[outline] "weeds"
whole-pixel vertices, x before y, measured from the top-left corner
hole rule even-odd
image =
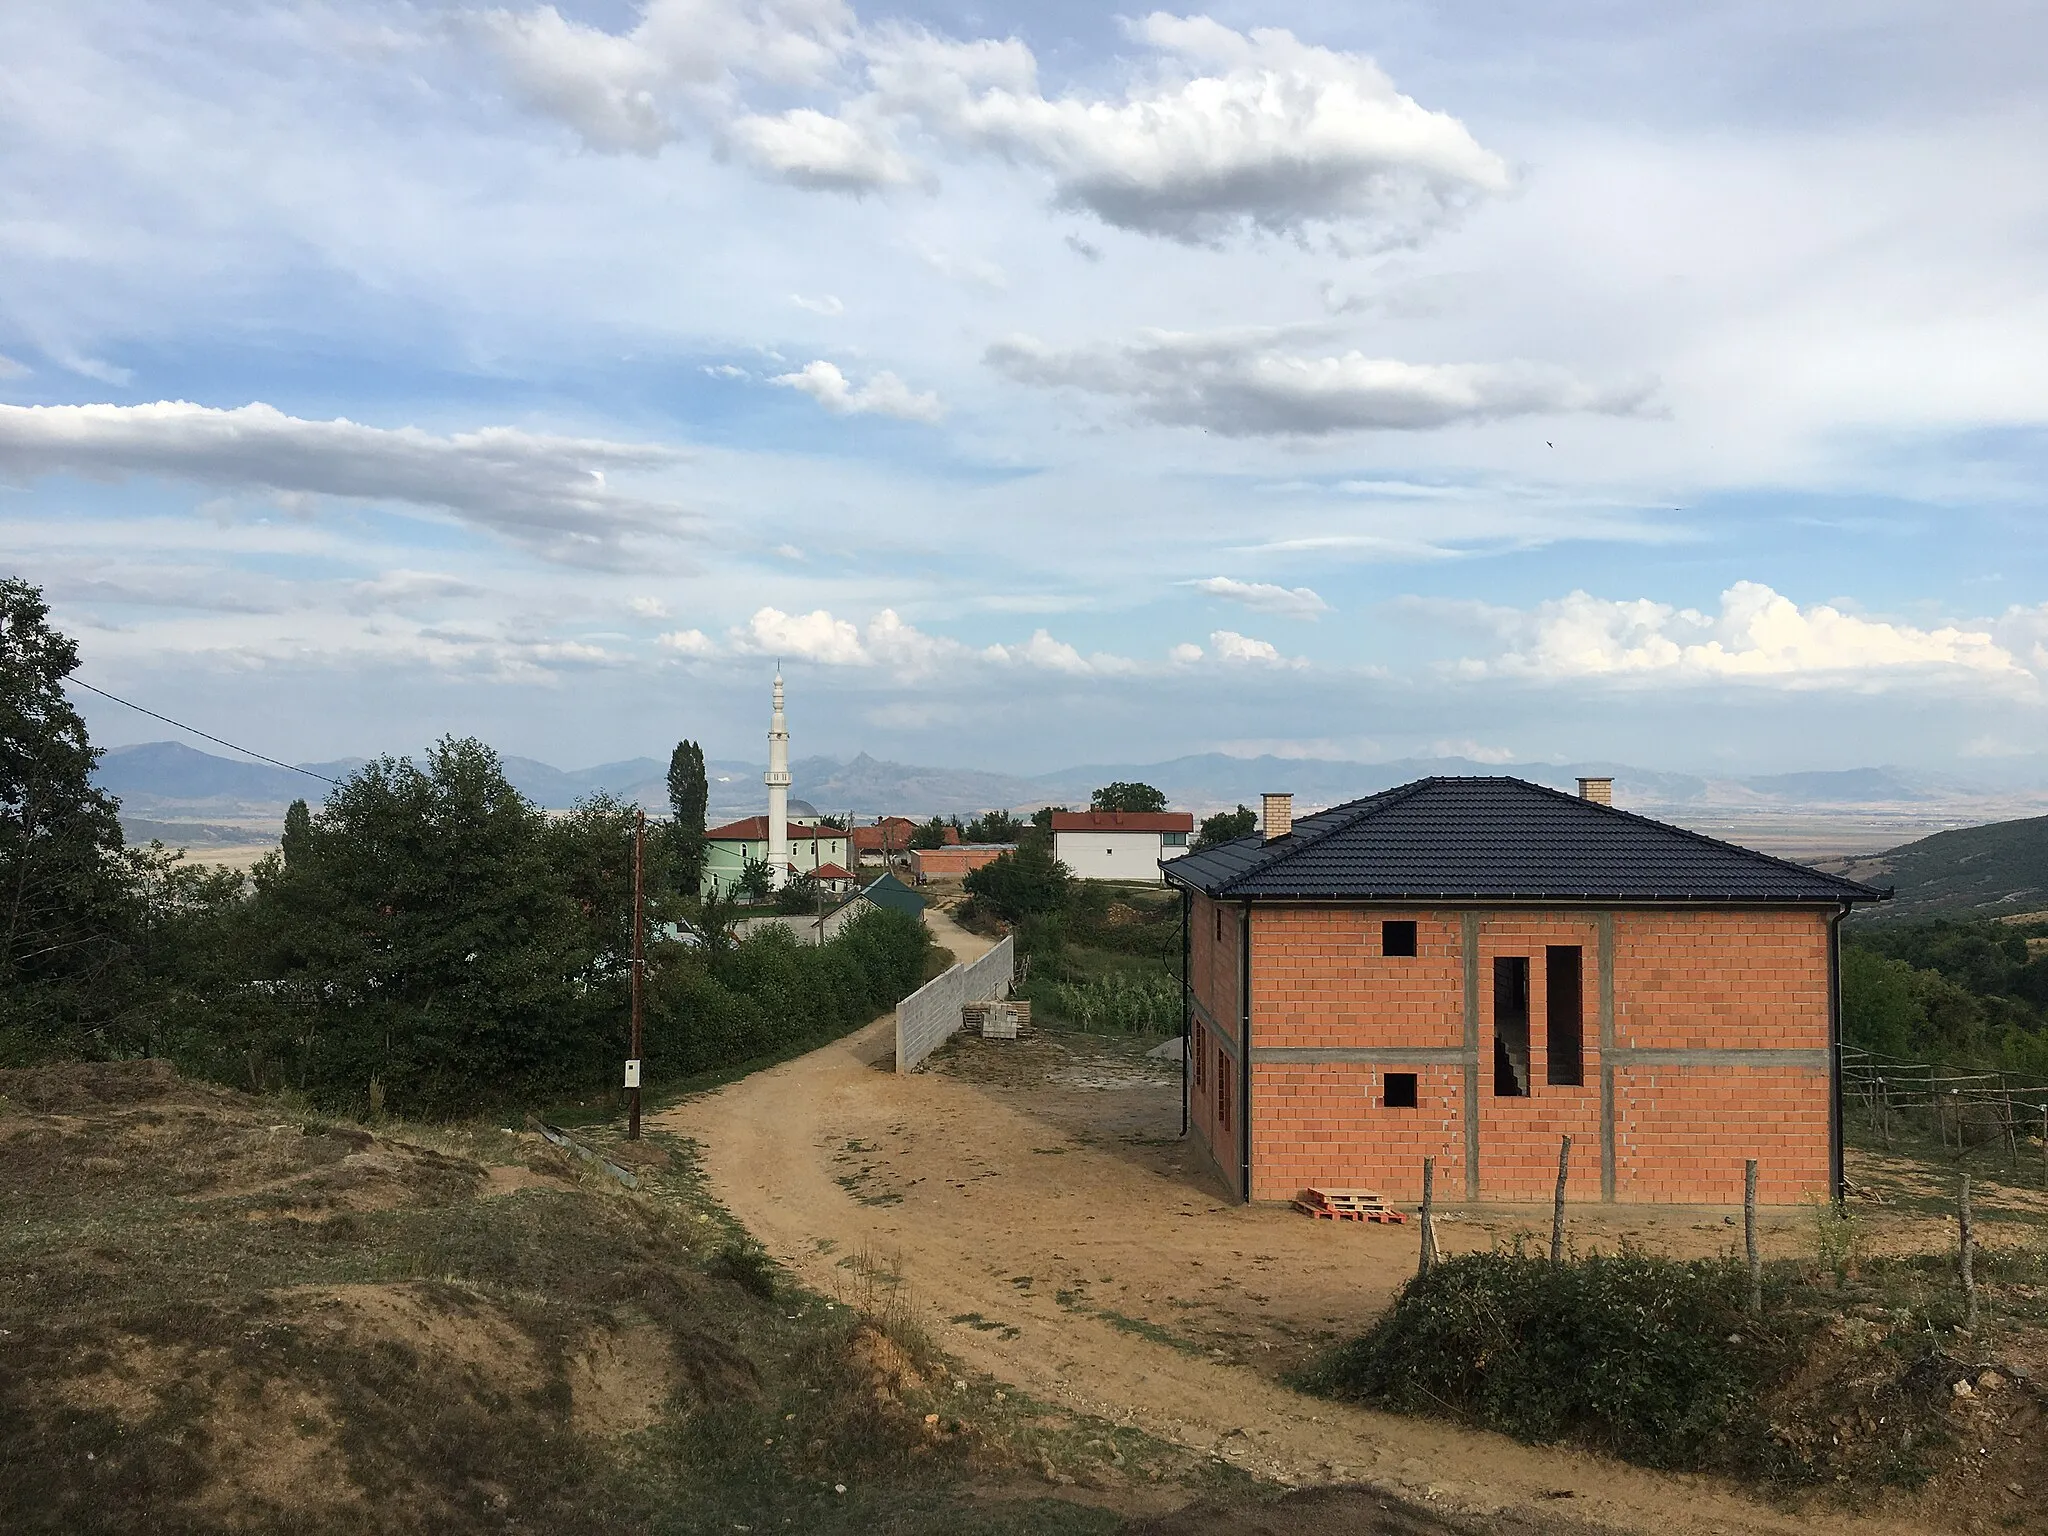
[[[1141,1034],[1169,1033],[1179,1030],[1182,1004],[1180,985],[1171,977],[1119,971],[1080,982],[1055,982],[1044,988],[1049,1000],[1059,1013],[1084,1030]]]

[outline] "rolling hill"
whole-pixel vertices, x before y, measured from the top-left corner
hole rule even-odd
[[[1889,921],[1943,915],[1999,916],[2048,910],[2048,817],[2035,817],[1939,832],[1869,858],[1828,861],[1823,867],[1879,886],[1892,885],[1897,893],[1892,901],[1863,915],[1865,921]]]

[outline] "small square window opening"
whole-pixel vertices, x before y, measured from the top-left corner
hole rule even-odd
[[[1383,1084],[1383,1103],[1386,1108],[1417,1108],[1419,1103],[1418,1074],[1410,1072],[1392,1072],[1385,1074]]]
[[[1387,957],[1415,957],[1418,952],[1418,926],[1415,920],[1390,920],[1382,922],[1382,954]]]

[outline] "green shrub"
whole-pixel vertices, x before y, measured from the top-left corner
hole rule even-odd
[[[1678,1261],[1628,1251],[1558,1264],[1512,1251],[1448,1259],[1408,1285],[1394,1306],[1368,1333],[1330,1353],[1306,1372],[1301,1384],[1313,1391],[1402,1410],[1452,1414],[1531,1442],[1577,1439],[1652,1467],[1737,1470],[1776,1475],[1782,1457],[1759,1402],[1765,1389],[1785,1379],[1804,1353],[1805,1323],[1762,1323],[1743,1314],[1746,1271],[1735,1261]]]
[[[1144,1034],[1177,1032],[1181,1024],[1182,1000],[1180,984],[1170,976],[1118,972],[1078,983],[1054,982],[1042,989],[1046,1000],[1063,1016],[1085,1030]]]

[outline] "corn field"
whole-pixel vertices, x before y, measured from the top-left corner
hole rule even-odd
[[[1048,1000],[1064,1017],[1085,1030],[1141,1034],[1178,1032],[1181,1022],[1181,992],[1179,982],[1168,976],[1136,976],[1120,973],[1079,983],[1054,983]]]

